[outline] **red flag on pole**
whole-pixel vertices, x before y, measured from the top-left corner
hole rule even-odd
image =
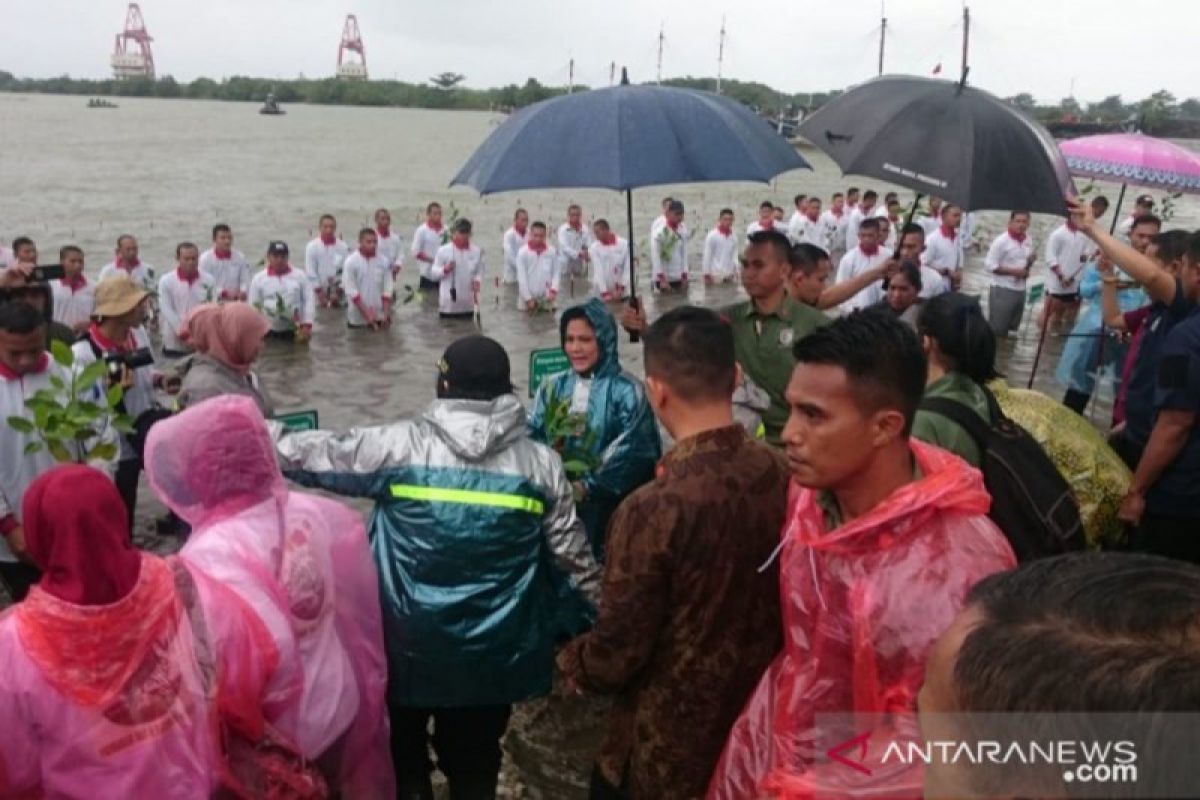
[[[933,68],[932,73],[934,75],[940,75],[942,68],[941,62],[938,62],[936,66]]]

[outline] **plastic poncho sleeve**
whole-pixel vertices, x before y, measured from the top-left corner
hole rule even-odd
[[[547,376],[538,387],[534,400],[528,415],[528,430],[530,438],[537,442],[549,444],[545,432],[545,419],[547,400],[547,396],[555,391],[554,382],[555,376]]]
[[[645,521],[633,517],[641,507],[624,505],[615,514],[610,527],[603,596],[596,624],[592,631],[568,644],[559,660],[564,672],[584,688],[601,693],[618,693],[646,666],[659,639],[659,634],[667,619],[671,593],[671,566],[668,549],[673,515],[665,512]]]
[[[631,383],[616,404],[615,412],[621,434],[607,446],[600,455],[600,465],[581,481],[589,493],[595,492],[607,495],[614,499],[623,497],[652,477],[654,466],[661,455],[661,443],[656,422],[643,388]]]
[[[600,597],[600,569],[594,557],[586,531],[576,512],[572,488],[561,466],[555,460],[550,484],[547,488],[547,509],[542,526],[546,542],[555,564],[561,573],[568,577],[572,586],[581,592],[594,607],[598,606]]]
[[[1083,277],[1081,281],[1079,291],[1082,298],[1089,301],[1094,300],[1101,296],[1102,284],[1099,272],[1094,265],[1090,264],[1085,269]]]
[[[0,715],[6,722],[0,726],[0,797],[21,800],[43,797],[40,787],[40,771],[41,755],[37,736],[23,722],[29,716],[22,708],[22,697],[20,693],[0,690]],[[15,676],[7,675],[6,682],[11,683]]]
[[[391,425],[365,428],[355,428],[343,433],[312,431],[286,434],[276,440],[276,446],[280,467],[288,478],[302,485],[322,489],[347,496],[372,497],[377,493],[378,472],[397,463],[394,444],[404,438],[392,435]],[[272,426],[273,436],[278,429]]]

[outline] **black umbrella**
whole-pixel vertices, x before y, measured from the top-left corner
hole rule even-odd
[[[770,126],[737,101],[708,92],[657,86],[631,86],[623,69],[621,85],[554,98],[520,110],[498,127],[477,149],[450,184],[467,184],[483,194],[521,189],[594,187],[625,191],[629,231],[631,304],[636,305],[633,253],[632,189],[655,185],[723,181],[768,182],[783,171],[812,167]]]
[[[830,101],[801,124],[797,132],[832,158],[845,173],[874,177],[925,194],[935,195],[966,210],[1021,210],[1066,216],[1065,195],[1076,193],[1066,163],[1053,138],[1045,128],[1015,107],[982,90],[950,81],[906,76],[882,76],[858,86]]]

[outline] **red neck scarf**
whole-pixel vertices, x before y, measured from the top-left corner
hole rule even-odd
[[[44,573],[37,587],[54,597],[72,604],[94,606],[112,604],[129,594],[137,582],[141,566],[141,557],[129,540],[123,504],[114,484],[98,471],[84,466],[72,465],[54,468],[34,481],[25,493],[23,501],[23,521],[29,554]]]
[[[531,242],[527,245],[531,251],[539,255],[539,256],[547,250],[547,246],[545,242],[539,243],[535,243]]]
[[[806,213],[807,218],[812,222],[817,222],[821,212],[811,209]]]
[[[526,238],[528,229],[528,225],[522,226],[524,227],[514,224],[513,228],[516,233],[522,238]]]
[[[890,223],[895,224],[900,221],[900,217],[897,215],[893,215],[889,214],[888,219]]]
[[[176,271],[177,278],[187,283],[189,286],[195,283],[199,277],[199,271],[190,276],[186,275],[183,271],[181,267],[177,266]]]
[[[269,274],[278,277],[282,277],[290,273],[292,269],[291,264],[285,264],[283,268],[277,270],[273,265],[268,265],[268,270]]]
[[[141,266],[140,258],[134,260],[130,265],[124,261],[119,259],[115,262],[117,267],[126,271],[131,272]]]
[[[378,226],[376,230],[378,237],[383,238],[388,238],[391,234],[390,229],[390,225],[386,226]]]
[[[1019,243],[1023,244],[1027,237],[1027,233],[1022,233],[1018,234],[1010,227],[1008,230],[1008,235],[1014,240]]]
[[[598,240],[604,245],[607,246],[611,246],[615,244],[617,237],[611,231],[606,234],[606,236]]]
[[[1069,231],[1073,233],[1078,232],[1078,228],[1072,220],[1068,218],[1066,222],[1066,226]]]
[[[716,229],[720,234],[727,237],[732,235],[732,225],[723,225],[719,224]]]
[[[677,232],[680,225],[682,221],[673,221],[667,220],[666,225],[673,231]]]
[[[369,259],[376,257],[376,248],[371,248],[369,249],[365,247],[360,245],[358,251],[364,258]]]
[[[957,230],[950,228],[944,224],[939,227],[941,232],[944,237],[951,240],[955,240],[957,235]]]
[[[80,274],[62,279],[62,284],[71,289],[73,293],[83,288],[87,285],[87,280],[84,274],[80,272]]]
[[[88,335],[101,350],[110,352],[117,351],[129,351],[137,349],[137,344],[132,332],[129,333],[124,344],[119,344],[107,337],[103,332],[97,323],[93,322],[89,328]]]
[[[463,238],[461,235],[457,234],[453,236],[451,241],[456,249],[462,251],[467,251],[470,247],[470,240]]]
[[[24,376],[16,372],[3,363],[0,363],[0,378],[7,380],[21,380]],[[49,367],[49,355],[43,352],[36,367],[33,371],[27,374],[41,374]]]
[[[220,260],[229,260],[232,256],[232,250],[228,249],[224,250],[214,247],[214,257]]]
[[[879,250],[878,244],[874,245],[869,249],[860,244],[859,247],[860,251],[865,255],[869,257],[873,257],[878,254]]]
[[[427,228],[436,233],[441,233],[444,227],[441,222],[435,224],[431,221],[427,219],[426,224]]]
[[[830,209],[832,213],[835,217],[839,219],[844,215],[844,209],[839,209],[835,207]]]
[[[582,232],[582,221],[578,225],[568,222],[568,227],[569,227],[577,232]]]
[[[333,246],[336,242],[336,236],[327,236],[321,233],[320,238],[321,242],[326,246]]]

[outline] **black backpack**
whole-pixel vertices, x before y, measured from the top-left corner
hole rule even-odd
[[[962,427],[974,441],[982,455],[981,467],[986,487],[993,499],[989,516],[1006,536],[1019,562],[1024,562],[1086,548],[1086,542],[1077,502],[1068,484],[1036,440],[1022,427],[1004,416],[993,394],[984,388],[993,422],[989,426],[972,408],[948,398],[936,397],[923,399],[920,409],[946,417]]]

